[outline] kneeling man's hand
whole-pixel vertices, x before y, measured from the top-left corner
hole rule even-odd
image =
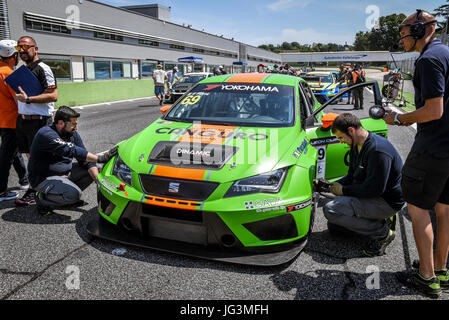
[[[337,196],[343,196],[342,185],[336,182],[334,183],[332,183],[330,189],[331,193],[332,193]]]

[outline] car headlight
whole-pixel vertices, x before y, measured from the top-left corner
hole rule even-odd
[[[224,197],[229,197],[240,196],[255,193],[278,193],[281,189],[288,171],[288,168],[281,169],[259,175],[243,179],[237,181],[231,186],[227,192]]]
[[[112,175],[116,177],[124,182],[129,185],[132,186],[132,172],[130,168],[124,163],[120,157],[121,156],[117,156],[115,161],[113,170],[112,171]]]

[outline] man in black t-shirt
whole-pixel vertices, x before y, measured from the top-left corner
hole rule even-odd
[[[25,36],[18,39],[18,44],[16,48],[21,58],[29,69],[36,77],[40,82],[43,93],[36,96],[28,96],[24,91],[20,89],[20,93],[16,95],[19,114],[17,119],[16,130],[18,148],[20,153],[25,153],[29,157],[30,150],[34,137],[40,128],[52,123],[52,117],[54,109],[54,103],[58,98],[58,94],[56,80],[50,67],[41,61],[38,56],[38,47],[36,42],[31,36]],[[29,205],[35,203],[35,192],[31,187],[21,198],[16,200],[16,205],[23,206]]]
[[[436,19],[430,14],[422,10],[418,11],[405,19],[400,27],[400,43],[406,52],[417,51],[421,53],[416,61],[413,82],[415,93],[415,111],[402,114],[389,112],[384,120],[387,124],[406,125],[417,123],[417,132],[413,146],[404,165],[403,172],[402,186],[409,213],[412,219],[415,240],[420,260],[419,271],[412,274],[404,273],[398,274],[398,278],[401,282],[414,287],[422,292],[435,297],[439,296],[443,287],[449,288],[449,273],[447,269],[447,264],[449,245],[449,48],[435,37],[435,29]],[[436,210],[438,232],[435,256],[433,250],[433,244],[434,236],[429,211]]]

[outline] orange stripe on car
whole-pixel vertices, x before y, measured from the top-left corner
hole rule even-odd
[[[199,181],[203,180],[205,174],[207,170],[197,169],[190,169],[173,167],[161,166],[161,165],[156,167],[153,173],[153,175],[158,176],[176,178],[182,179],[195,180]]]
[[[185,210],[195,211],[201,207],[201,203],[200,202],[181,200],[162,197],[156,196],[154,196],[146,195],[143,201],[146,204],[158,206],[167,207]]]
[[[255,73],[253,74],[238,74],[233,76],[226,81],[226,82],[231,83],[255,83],[257,84],[262,82],[269,74],[259,73]]]

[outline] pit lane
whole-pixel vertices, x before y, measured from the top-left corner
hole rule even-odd
[[[366,300],[383,299],[402,300],[427,298],[401,286],[394,277],[394,273],[411,267],[412,261],[418,258],[409,217],[405,210],[399,215],[396,239],[387,249],[387,253],[384,257],[366,258],[361,255],[361,243],[355,239],[336,238],[328,233],[325,219],[322,212],[323,199],[317,212],[313,232],[304,250],[297,258],[287,265],[269,268],[247,267],[204,260],[123,245],[90,237],[86,231],[87,223],[96,212],[96,190],[93,184],[84,193],[88,205],[74,210],[56,210],[56,214],[46,217],[37,216],[34,207],[16,208],[13,202],[0,202],[0,299],[82,299],[93,300],[135,299],[168,300],[177,299],[200,300],[204,299],[263,300],[288,300],[299,299],[316,300],[335,299]],[[156,98],[145,99],[85,107],[80,109],[79,130],[89,151],[101,152],[140,131],[161,115]],[[402,128],[389,126],[389,138],[405,160],[416,132],[412,127]],[[359,116],[366,116],[373,97],[369,91],[365,90],[365,110],[353,111],[351,105],[339,104],[330,106],[325,112],[354,112]],[[13,171],[9,186],[18,186],[17,177]],[[440,299],[449,299],[448,294],[444,293]],[[74,276],[78,276],[79,282],[72,282]]]

